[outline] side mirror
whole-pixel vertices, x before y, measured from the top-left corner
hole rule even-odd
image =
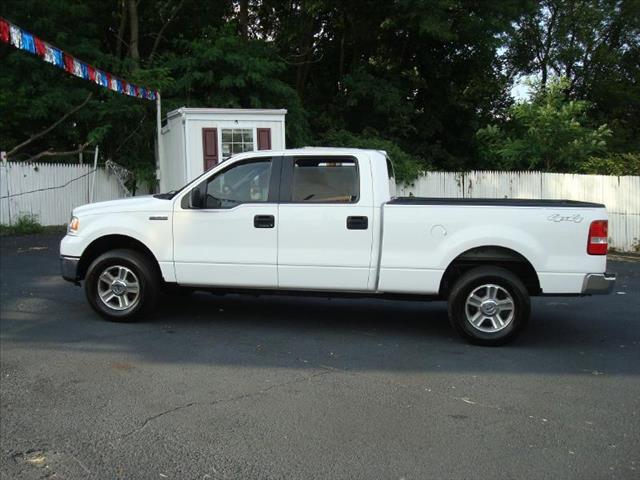
[[[198,186],[191,191],[190,196],[190,204],[191,208],[202,208],[203,198],[201,193],[200,186]]]

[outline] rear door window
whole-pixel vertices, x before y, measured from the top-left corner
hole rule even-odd
[[[357,162],[355,158],[347,157],[301,157],[294,159],[293,163],[291,185],[291,201],[295,203],[356,203],[359,198],[359,175]]]

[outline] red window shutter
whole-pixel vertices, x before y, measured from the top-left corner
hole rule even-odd
[[[271,132],[270,128],[257,128],[258,146],[258,150],[271,150]]]
[[[218,156],[218,151],[217,128],[203,128],[202,131],[203,153],[203,163],[205,171],[218,164],[219,159]]]

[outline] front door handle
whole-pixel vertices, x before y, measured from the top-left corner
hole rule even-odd
[[[368,230],[368,216],[349,216],[346,223],[347,229],[354,230]]]
[[[272,215],[254,215],[254,228],[274,228],[275,224],[275,217]]]

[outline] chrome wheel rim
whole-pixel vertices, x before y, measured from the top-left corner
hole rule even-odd
[[[501,286],[493,284],[485,284],[475,288],[469,295],[465,303],[465,310],[466,318],[470,325],[477,330],[486,333],[496,333],[508,327],[513,320],[515,312],[515,304],[513,299],[509,292]]]
[[[124,266],[118,265],[114,265],[106,268],[98,277],[98,295],[103,304],[112,310],[121,311],[127,310],[136,306],[139,301],[140,295],[140,285],[137,277],[132,270]]]

